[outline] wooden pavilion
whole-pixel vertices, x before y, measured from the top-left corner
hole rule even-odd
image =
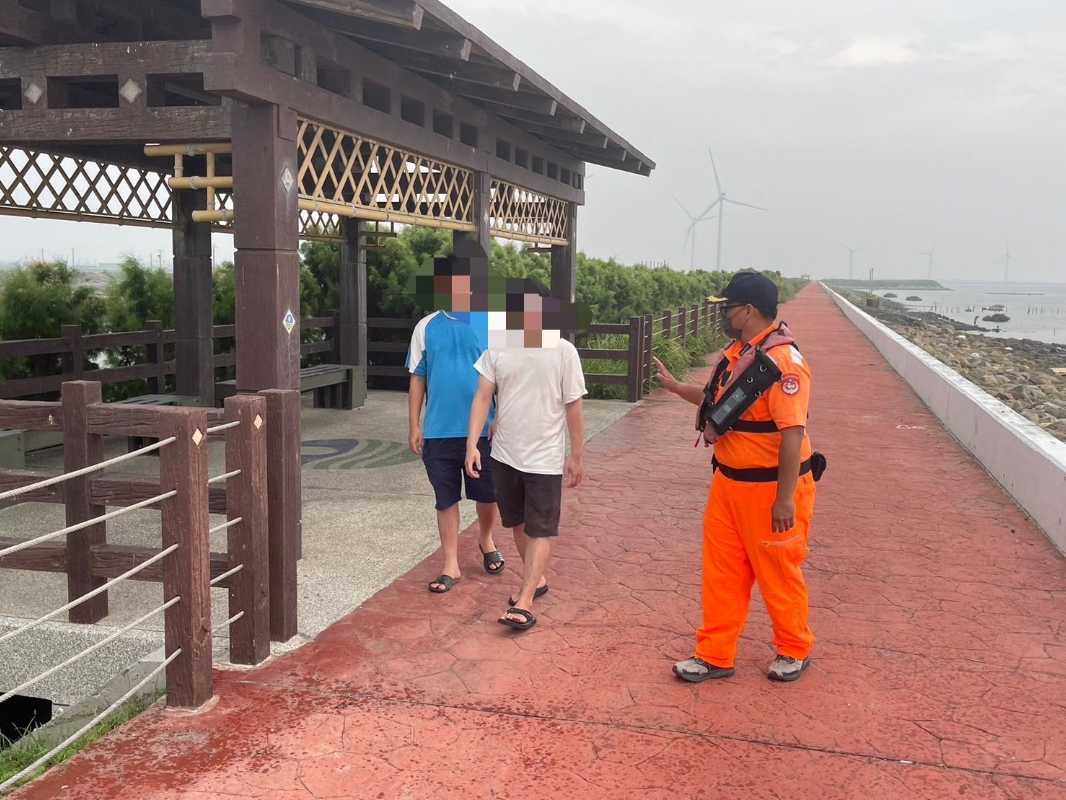
[[[342,244],[337,355],[354,367],[365,386],[367,331],[365,258],[369,225],[383,221],[452,229],[458,255],[486,258],[492,236],[522,241],[551,252],[553,295],[573,301],[576,269],[576,206],[583,204],[586,162],[648,176],[655,164],[597,118],[438,0],[0,0],[0,214],[171,228],[173,232],[177,394],[214,404],[211,231],[232,231],[235,237],[237,278],[236,391],[300,388],[299,238],[330,238]]]

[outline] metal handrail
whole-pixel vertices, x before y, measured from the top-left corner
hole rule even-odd
[[[45,764],[58,753],[62,751],[121,707],[146,685],[155,678],[183,653],[180,647],[126,693],[107,708],[62,742],[25,768],[0,784],[0,793],[13,786]]]
[[[71,472],[45,479],[35,483],[0,493],[0,502],[90,474],[101,471],[110,467],[161,449],[175,442],[177,437],[170,437],[134,451]]]
[[[21,627],[0,636],[0,644],[5,642],[40,625],[69,610],[105,592],[142,571],[153,564],[158,562],[178,549],[179,545],[174,544],[124,573],[61,607]]]
[[[0,558],[25,550],[38,544],[62,537],[141,509],[154,505],[177,495],[177,491],[173,490],[156,496],[104,514],[59,530],[30,539],[0,550]]]
[[[25,690],[98,650],[136,627],[152,617],[167,610],[180,601],[181,597],[177,596],[161,606],[149,612],[108,636],[76,654],[60,664],[51,668],[0,696],[0,704],[13,697]]]

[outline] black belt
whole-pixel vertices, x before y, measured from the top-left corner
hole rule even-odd
[[[738,432],[764,434],[775,433],[781,431],[773,420],[764,421],[760,421],[738,420],[730,430]]]
[[[779,471],[777,467],[771,468],[759,468],[737,469],[721,464],[716,458],[712,458],[712,466],[714,470],[720,472],[725,477],[735,481],[742,482],[764,483],[777,482],[779,478]],[[812,459],[801,462],[799,475],[802,476],[812,472]]]

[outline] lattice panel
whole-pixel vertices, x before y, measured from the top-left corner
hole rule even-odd
[[[171,218],[171,193],[163,173],[99,162],[79,157],[55,155],[43,152],[0,146],[0,209],[10,209],[10,213],[47,216],[89,221],[108,221],[155,226],[169,226]]]
[[[300,229],[302,237],[308,239],[320,239],[339,240],[345,238],[341,224],[341,218],[337,215],[318,211],[300,210]]]
[[[301,120],[298,138],[300,167],[297,182],[301,200],[320,204],[319,210],[356,217],[462,230],[473,230],[473,174],[469,170],[307,120]]]
[[[566,245],[569,239],[568,220],[568,202],[535,192],[517,185],[494,179],[492,183],[492,210],[490,216],[491,231],[494,236],[538,243]]]

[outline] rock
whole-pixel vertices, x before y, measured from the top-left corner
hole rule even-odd
[[[1021,385],[1017,385],[1009,389],[1008,393],[1013,399],[1023,401],[1030,404],[1036,404],[1046,400],[1046,396],[1044,392],[1034,386],[1025,384]]]

